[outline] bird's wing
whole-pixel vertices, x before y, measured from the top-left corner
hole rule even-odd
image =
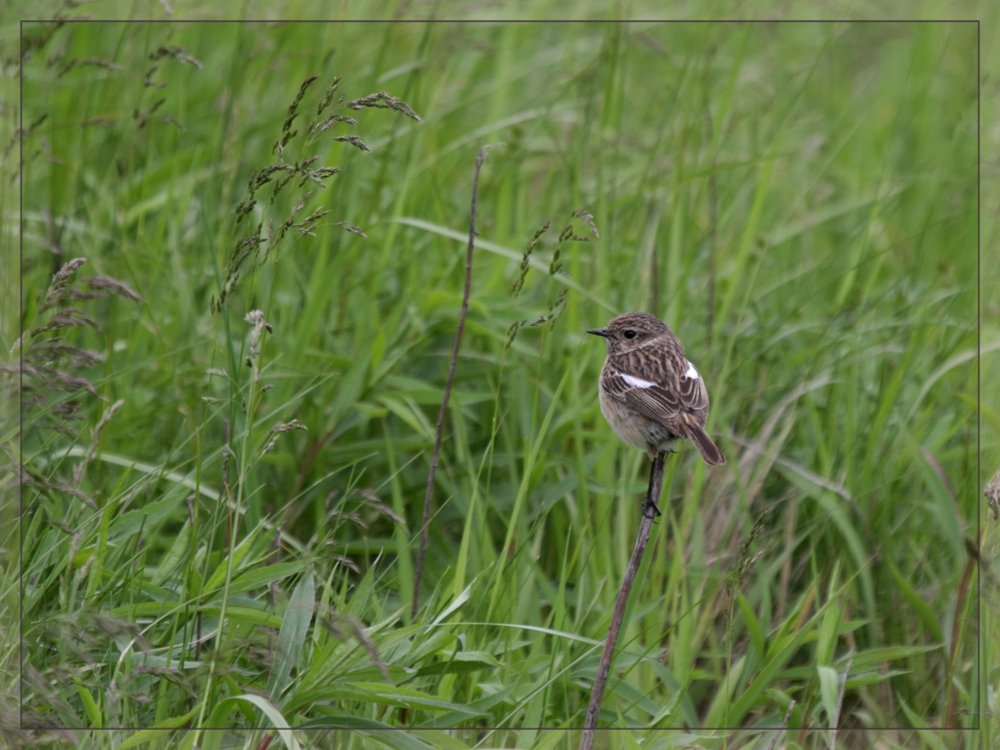
[[[607,367],[602,376],[603,385],[608,394],[641,414],[662,424],[678,434],[686,437],[688,433],[687,425],[703,421],[708,407],[707,391],[701,378],[692,367],[678,378],[662,371],[658,373],[656,381],[647,380]]]
[[[675,423],[680,413],[681,405],[677,393],[660,384],[613,370],[609,368],[603,373],[602,380],[607,394],[642,414],[669,427]]]

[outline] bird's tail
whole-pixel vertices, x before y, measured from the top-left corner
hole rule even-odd
[[[696,424],[688,424],[689,437],[696,446],[706,463],[710,465],[722,465],[727,462],[720,450],[701,426]]]

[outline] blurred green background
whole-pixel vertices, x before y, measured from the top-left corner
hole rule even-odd
[[[23,525],[8,524],[8,554],[23,534],[23,590],[12,558],[4,585],[7,618],[23,606],[24,720],[30,727],[75,727],[74,743],[227,746],[550,747],[575,747],[614,599],[635,538],[648,459],[618,442],[597,409],[597,378],[605,346],[583,332],[626,310],[650,310],[674,328],[713,396],[709,426],[730,462],[710,471],[687,445],[669,463],[660,519],[635,589],[601,716],[605,746],[768,746],[793,701],[784,742],[827,747],[836,722],[838,747],[995,746],[995,685],[996,526],[979,501],[999,462],[996,384],[988,375],[1000,343],[992,203],[979,200],[977,170],[995,178],[995,159],[979,162],[977,94],[995,89],[977,23],[473,23],[519,16],[516,5],[472,8],[400,7],[397,16],[463,19],[445,23],[169,23],[115,22],[23,25],[23,86],[22,326],[1,343],[23,357]],[[470,305],[442,440],[418,616],[410,617],[425,484],[461,304],[473,163],[481,145],[492,144],[480,178]],[[347,103],[383,91],[412,107],[421,122],[388,108],[348,109]],[[54,273],[85,257],[53,305],[45,308]],[[5,649],[8,699],[17,700],[17,642]],[[235,727],[239,732],[135,733],[150,728]],[[254,354],[249,310],[270,323]],[[272,736],[264,726],[335,729]],[[254,176],[281,166],[246,204]],[[175,7],[174,18],[204,18],[210,11]],[[70,741],[39,729],[21,741]],[[8,420],[3,443],[17,445],[17,425]],[[599,237],[573,211],[590,211]],[[980,729],[975,735],[914,729]]]

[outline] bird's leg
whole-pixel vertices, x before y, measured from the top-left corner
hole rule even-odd
[[[654,489],[654,485],[660,485],[655,489],[659,489],[662,485],[654,480],[658,471],[662,473],[662,464],[665,459],[664,454],[660,453],[651,461],[651,467],[649,485],[642,508],[643,515],[651,519],[662,515],[656,500],[652,495]],[[659,462],[660,466],[656,466]]]

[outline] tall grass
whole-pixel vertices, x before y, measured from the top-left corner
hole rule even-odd
[[[977,25],[956,23],[636,24],[77,24],[24,27],[38,45],[24,69],[24,167],[22,328],[32,332],[72,305],[95,323],[40,331],[21,346],[43,346],[55,336],[101,360],[77,360],[64,389],[43,391],[23,412],[23,521],[3,545],[24,550],[19,604],[14,560],[4,586],[7,617],[23,605],[25,741],[132,747],[207,746],[574,747],[638,519],[648,459],[618,443],[598,412],[595,385],[604,350],[582,333],[629,309],[656,312],[677,332],[712,391],[711,431],[731,461],[710,470],[688,449],[669,460],[660,519],[635,588],[601,717],[605,747],[769,746],[793,699],[784,742],[826,748],[835,716],[838,747],[996,744],[993,696],[991,616],[978,595],[995,600],[995,524],[977,528],[980,489],[998,465],[996,408],[979,410],[976,349],[996,360],[996,271],[983,267],[985,317],[977,332]],[[471,301],[445,426],[419,611],[410,614],[424,488],[461,300],[472,166],[480,144],[495,143],[480,177]],[[55,272],[80,257],[61,306],[42,309]],[[84,275],[114,280],[140,296],[86,298]],[[13,638],[3,661],[18,664]]]

